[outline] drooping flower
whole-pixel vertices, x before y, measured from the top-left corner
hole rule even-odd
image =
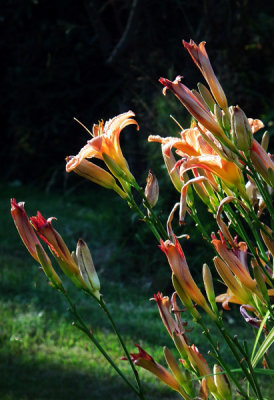
[[[139,125],[132,117],[136,115],[131,111],[119,115],[108,121],[104,125],[103,121],[93,125],[93,133],[89,132],[93,137],[80,151],[76,156],[70,158],[67,163],[66,168],[67,172],[69,172],[76,168],[80,164],[83,159],[90,158],[97,158],[105,161],[113,174],[119,178],[122,178],[117,171],[120,170],[124,177],[130,180],[134,179],[131,174],[126,160],[123,155],[120,145],[120,133],[127,125],[135,124],[139,130]],[[105,160],[109,160],[109,163]]]
[[[193,279],[188,267],[183,251],[175,235],[174,236],[175,244],[169,240],[165,241],[161,240],[159,248],[166,254],[170,267],[178,282],[184,291],[194,302],[203,307],[205,311],[211,315],[212,313],[208,306],[204,296],[203,295]]]
[[[174,332],[177,331],[179,332],[180,330],[177,323],[176,323],[171,314],[171,305],[168,296],[163,296],[163,294],[159,292],[156,294],[154,294],[154,298],[150,300],[155,300],[158,307],[159,311],[162,321],[171,337],[173,337]]]
[[[86,284],[82,278],[77,264],[73,258],[70,252],[61,236],[52,226],[52,220],[57,219],[53,217],[46,219],[42,216],[42,214],[38,211],[36,216],[30,218],[32,224],[38,235],[49,247],[52,253],[59,265],[63,271],[74,283],[77,287],[82,288],[86,288]]]
[[[189,396],[186,395],[175,378],[168,370],[158,363],[154,361],[154,360],[142,347],[137,344],[135,344],[139,351],[138,353],[130,353],[131,359],[134,364],[143,368],[147,370],[159,378],[163,382],[171,388],[176,391],[182,394],[185,399],[190,400]],[[122,360],[127,360],[127,357],[122,357]]]
[[[25,211],[24,206],[24,202],[17,203],[15,199],[11,199],[11,214],[19,234],[24,244],[31,255],[42,267],[45,274],[53,285],[57,288],[62,288],[62,284],[61,280],[58,275],[55,271],[49,258],[42,246],[33,228]]]
[[[227,109],[227,100],[224,92],[214,72],[207,54],[205,47],[206,42],[202,42],[198,45],[192,40],[188,43],[183,40],[183,46],[187,49],[193,60],[198,67],[202,73],[208,84],[212,93],[218,104],[223,110]]]
[[[234,147],[232,143],[226,136],[223,130],[215,120],[213,116],[210,112],[186,86],[180,83],[181,77],[179,76],[172,82],[162,77],[158,80],[165,86],[164,93],[165,95],[166,89],[170,89],[175,95],[182,103],[187,109],[190,113],[196,119],[219,140],[224,143],[230,148]]]

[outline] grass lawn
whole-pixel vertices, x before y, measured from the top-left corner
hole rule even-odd
[[[99,189],[91,191],[89,196],[82,197],[75,192],[62,195],[46,194],[33,188],[11,187],[6,185],[1,187],[0,210],[1,214],[0,295],[0,400],[103,400],[108,399],[133,400],[138,398],[129,392],[123,381],[105,362],[103,357],[81,332],[72,326],[72,318],[64,298],[49,286],[45,277],[21,243],[9,213],[9,197],[15,197],[17,201],[26,201],[26,211],[33,216],[38,208],[45,217],[55,216],[59,219],[55,224],[72,251],[78,238],[83,236],[90,248],[100,277],[103,296],[118,325],[130,351],[134,351],[134,343],[138,343],[158,361],[165,365],[161,348],[165,345],[173,349],[171,341],[163,326],[155,303],[149,301],[156,289],[171,295],[170,285],[165,283],[171,278],[169,268],[161,254],[154,259],[156,244],[151,235],[148,243],[143,243],[136,233],[140,224],[116,195]],[[130,368],[127,362],[119,360],[123,353],[104,314],[92,301],[66,281],[66,286],[79,311],[89,325],[102,345],[119,364],[124,373],[133,381]],[[180,398],[145,371],[139,369],[147,400],[163,400]],[[227,320],[231,331],[237,333],[240,337],[251,336],[251,329],[245,326],[236,309],[233,314],[228,314]],[[205,356],[210,348],[200,330],[196,327],[187,335]],[[230,356],[225,346],[221,344],[224,355],[229,362]],[[270,394],[271,386],[265,377],[262,384],[269,387],[266,394]],[[214,336],[213,327],[209,326]],[[189,326],[194,327],[190,320]]]

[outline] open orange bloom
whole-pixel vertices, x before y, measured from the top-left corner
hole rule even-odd
[[[66,167],[66,171],[69,172],[76,168],[80,164],[83,159],[96,157],[104,161],[104,155],[110,158],[126,175],[130,174],[127,162],[122,153],[119,140],[120,133],[127,125],[135,124],[139,130],[138,123],[132,117],[136,115],[131,111],[127,112],[119,115],[108,121],[104,124],[102,120],[99,124],[94,124],[92,133],[90,133],[93,137],[80,151],[76,156],[69,158]],[[116,177],[117,175],[116,171],[110,170]]]
[[[201,168],[210,172],[217,176],[230,188],[236,187],[242,193],[244,187],[244,183],[241,171],[233,162],[227,161],[222,158],[218,155],[201,155],[197,156],[189,157],[181,162],[181,173],[194,168]]]

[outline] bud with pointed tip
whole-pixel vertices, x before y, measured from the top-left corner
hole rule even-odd
[[[207,88],[206,86],[199,82],[197,85],[198,87],[198,89],[203,99],[212,113],[214,113],[214,106],[215,102],[210,92]]]
[[[194,394],[190,375],[188,371],[180,369],[178,364],[175,358],[169,349],[165,346],[163,349],[165,358],[168,365],[173,374],[178,382],[191,397],[195,395]]]
[[[207,297],[212,308],[215,313],[218,313],[218,309],[216,305],[215,297],[215,293],[213,284],[212,275],[210,270],[207,264],[203,264],[203,279]]]
[[[229,107],[231,122],[231,130],[232,138],[233,142],[238,149],[243,151],[247,151],[252,147],[253,138],[252,131],[250,125],[246,116],[242,109],[238,105]]]
[[[90,251],[86,243],[81,239],[79,239],[77,244],[76,253],[77,262],[79,269],[80,273],[90,292],[100,300],[100,282],[96,271],[93,262]]]
[[[159,186],[158,181],[154,173],[150,170],[147,177],[146,181],[147,183],[145,189],[145,195],[147,199],[148,202],[152,208],[155,206],[158,200],[159,194]]]
[[[213,369],[214,375],[214,382],[220,395],[222,400],[232,400],[232,396],[231,389],[229,382],[225,374],[220,372],[223,372],[222,368],[219,366],[215,364]]]

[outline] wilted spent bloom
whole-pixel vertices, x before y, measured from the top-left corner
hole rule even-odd
[[[223,130],[215,120],[213,116],[210,112],[197,98],[186,86],[181,83],[181,76],[177,76],[173,82],[168,80],[169,79],[161,78],[158,80],[165,86],[164,93],[165,95],[166,89],[170,89],[181,102],[187,109],[190,113],[196,119],[219,140],[227,145],[228,147],[233,149],[234,147],[233,143],[228,139]]]
[[[259,143],[254,139],[250,151],[250,158],[256,170],[260,173],[263,178],[270,186],[274,187],[273,170],[274,172],[274,163],[272,159],[270,154],[267,154],[267,153]]]
[[[149,172],[146,180],[145,195],[150,206],[153,207],[155,206],[158,200],[159,194],[159,186],[158,181],[154,173],[150,170]]]
[[[43,270],[53,286],[60,289],[62,288],[62,284],[61,280],[53,268],[50,260],[37,237],[26,213],[24,207],[24,202],[17,203],[15,199],[11,199],[11,214],[14,221],[16,227],[21,238],[27,249],[34,259],[42,266]]]
[[[192,58],[194,62],[198,67],[202,73],[208,84],[212,93],[218,104],[223,110],[227,109],[227,100],[224,92],[214,72],[207,54],[205,47],[206,42],[202,42],[198,45],[192,40],[188,43],[183,40],[183,45],[188,51]]]
[[[247,118],[245,114],[242,109],[238,105],[229,107],[231,122],[231,133],[233,142],[238,149],[243,151],[247,151],[251,148],[253,140],[253,136],[251,128]]]
[[[47,219],[45,219],[39,211],[38,211],[36,216],[30,218],[32,224],[38,235],[49,247],[52,253],[59,265],[63,271],[74,283],[77,287],[81,288],[86,288],[86,285],[80,274],[78,267],[70,252],[61,236],[52,226],[52,220],[57,218],[52,217]]]
[[[213,318],[215,317],[208,305],[205,298],[198,287],[193,279],[188,267],[183,251],[175,235],[174,237],[175,244],[168,240],[165,241],[161,240],[160,249],[166,254],[170,267],[178,282],[187,296],[189,296],[194,302],[203,307],[206,312]]]
[[[190,399],[181,389],[180,385],[174,377],[168,370],[158,363],[154,361],[154,359],[144,350],[139,345],[135,344],[139,351],[138,353],[132,353],[130,354],[132,362],[136,365],[141,367],[147,370],[159,378],[163,382],[171,388],[176,391],[182,394],[186,399]],[[122,357],[121,360],[127,360],[127,357]]]
[[[171,337],[172,337],[175,331],[180,331],[180,330],[171,313],[171,305],[168,296],[163,296],[163,294],[159,292],[156,294],[154,294],[154,298],[150,300],[155,300],[158,307],[161,318],[167,330]]]
[[[212,243],[215,248],[217,252],[224,261],[227,266],[237,277],[242,284],[247,288],[253,291],[256,291],[256,282],[250,275],[246,261],[247,250],[247,246],[245,242],[241,242],[236,245],[236,242],[234,248],[229,249],[222,236],[221,235],[221,240],[218,240],[214,234],[212,234]]]
[[[79,239],[77,244],[76,251],[76,256],[77,262],[80,272],[80,273],[90,292],[100,300],[100,282],[96,271],[94,265],[90,251],[86,243],[81,239]]]

